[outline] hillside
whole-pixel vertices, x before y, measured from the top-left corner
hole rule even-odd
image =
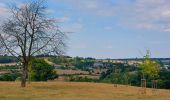
[[[28,85],[28,87],[24,88],[19,87],[20,83],[18,82],[0,82],[0,100],[170,100],[170,90],[157,90],[152,92],[151,88],[150,90],[149,88],[146,95],[142,94],[141,93],[141,89],[137,87],[125,86],[121,85],[116,88],[113,84],[93,83],[89,83],[61,82],[35,82]]]

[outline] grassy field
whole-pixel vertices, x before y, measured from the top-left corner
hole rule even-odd
[[[114,84],[92,83],[64,82],[35,82],[30,84],[25,88],[21,88],[19,85],[21,84],[18,82],[0,82],[0,100],[170,100],[170,90],[160,90],[152,91],[151,89],[147,89],[147,94],[141,94],[141,89],[137,87],[126,86],[120,85],[118,87],[114,87]]]

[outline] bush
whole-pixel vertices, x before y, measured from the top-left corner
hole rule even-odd
[[[5,74],[0,76],[0,81],[14,81],[18,78],[16,77],[19,77],[19,74]]]
[[[70,79],[70,81],[77,82],[99,82],[99,80],[98,79],[94,79],[85,77],[75,76],[71,76]]]
[[[29,80],[34,81],[43,81],[52,80],[56,78],[58,78],[58,76],[54,70],[54,66],[49,65],[44,59],[33,59],[30,64],[29,69]]]

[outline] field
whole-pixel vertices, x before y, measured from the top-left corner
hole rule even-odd
[[[18,64],[16,63],[0,63],[0,67],[3,66],[10,66]]]
[[[19,87],[20,83],[18,82],[0,82],[0,100],[170,100],[170,90],[160,90],[152,91],[151,89],[147,89],[147,94],[141,94],[141,89],[137,87],[126,86],[120,85],[117,87],[113,87],[115,86],[111,84],[95,83],[89,83],[61,82],[36,82],[28,84],[28,87],[24,88]]]
[[[89,72],[88,71],[74,70],[67,70],[58,69],[54,70],[58,73],[57,74],[61,75],[66,74],[68,75],[69,74],[89,74]]]

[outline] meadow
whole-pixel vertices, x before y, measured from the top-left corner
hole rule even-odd
[[[147,89],[147,94],[141,94],[141,88],[139,87],[135,87],[123,85],[118,85],[118,87],[114,87],[114,85],[112,84],[97,83],[77,82],[59,82],[53,81],[51,82],[31,82],[29,85],[28,83],[26,88],[21,88],[19,82],[0,82],[0,100],[170,100],[170,90],[156,89],[158,90]]]

